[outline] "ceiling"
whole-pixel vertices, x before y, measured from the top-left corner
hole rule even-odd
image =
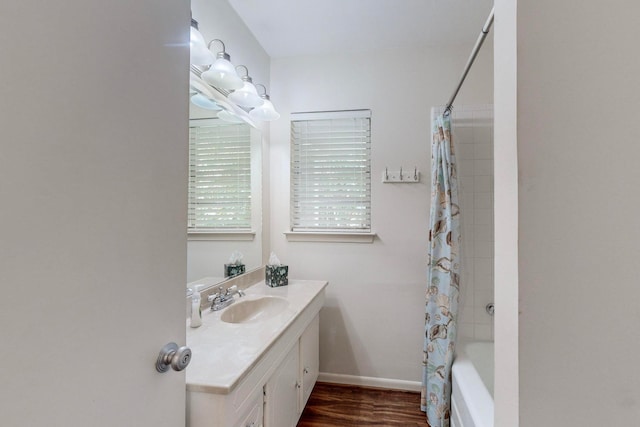
[[[339,52],[351,52],[392,48],[465,43],[473,43],[480,32],[493,5],[493,0],[227,0],[266,51],[271,58]]]

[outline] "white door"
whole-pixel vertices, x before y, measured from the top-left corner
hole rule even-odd
[[[100,427],[105,426],[184,426],[184,372],[157,373],[154,366],[160,348],[170,341],[185,344],[186,218],[189,0],[68,0],[61,2],[3,2],[0,6],[0,293],[0,424],[7,427],[22,426]]]

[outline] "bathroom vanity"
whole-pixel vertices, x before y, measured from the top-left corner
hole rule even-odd
[[[237,297],[233,304],[219,311],[203,310],[203,325],[197,329],[187,328],[187,345],[192,349],[192,361],[186,372],[187,392],[187,427],[295,427],[317,379],[319,367],[319,312],[324,302],[325,281],[291,280],[288,286],[269,288],[263,281],[244,289],[245,296]]]

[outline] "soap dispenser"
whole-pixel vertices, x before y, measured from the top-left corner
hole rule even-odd
[[[196,328],[202,325],[201,300],[201,296],[200,292],[203,286],[204,285],[196,285],[194,291],[192,295],[192,305],[190,326],[193,328]]]

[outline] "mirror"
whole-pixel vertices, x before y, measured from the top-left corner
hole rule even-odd
[[[219,233],[215,235],[190,235],[188,242],[188,255],[187,283],[206,277],[218,278],[224,281],[224,265],[234,251],[242,251],[246,272],[250,271],[262,265],[266,259],[265,252],[268,248],[263,243],[264,235],[268,235],[262,223],[263,211],[263,191],[262,178],[263,168],[266,162],[263,156],[263,147],[268,146],[269,135],[268,128],[259,123],[255,123],[250,128],[251,150],[250,156],[251,182],[251,230],[254,234]],[[191,2],[192,18],[198,22],[199,30],[208,46],[214,40],[219,40],[211,48],[212,53],[219,53],[224,44],[234,66],[244,66],[243,72],[252,77],[255,83],[269,83],[270,59],[264,50],[248,31],[227,0],[193,1]],[[229,101],[227,97],[228,91],[217,90],[200,79],[201,72],[205,67],[191,64],[190,71],[190,86],[192,90],[206,94],[230,112],[248,118],[247,111]],[[217,117],[218,112],[195,106],[190,101],[190,119],[209,119]],[[256,126],[264,129],[262,133]]]
[[[187,283],[206,277],[215,278],[207,283],[226,281],[224,264],[228,263],[233,252],[238,251],[242,253],[246,271],[252,270],[262,265],[262,148],[262,135],[260,131],[246,123],[231,125],[244,128],[242,131],[248,131],[250,143],[250,203],[251,207],[250,218],[250,230],[206,230],[190,231],[188,238],[187,265]],[[202,108],[190,103],[190,132],[193,138],[193,127],[203,124],[223,126],[226,124],[215,116],[219,112]]]

